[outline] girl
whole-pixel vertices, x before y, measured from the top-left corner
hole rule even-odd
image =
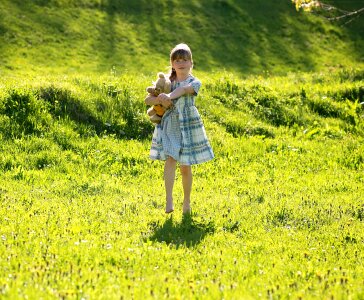
[[[178,44],[170,53],[171,70],[169,76],[172,83],[171,93],[167,94],[161,94],[157,97],[150,95],[145,99],[145,104],[150,105],[161,104],[167,109],[162,119],[160,124],[156,125],[153,135],[150,153],[150,158],[154,160],[165,160],[164,175],[166,198],[166,213],[170,213],[174,211],[173,200],[173,189],[175,177],[175,172],[177,161],[179,164],[182,177],[182,182],[184,194],[183,209],[184,214],[191,212],[190,199],[192,184],[192,174],[191,165],[205,162],[213,159],[214,155],[211,147],[208,141],[204,127],[200,116],[195,104],[195,99],[201,86],[201,82],[191,74],[193,63],[191,49],[185,44]]]

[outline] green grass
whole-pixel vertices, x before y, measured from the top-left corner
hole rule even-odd
[[[164,71],[168,65],[168,57],[170,49],[179,42],[187,42],[195,54],[195,69],[204,72],[222,70],[242,74],[285,74],[289,72],[326,70],[331,67],[363,65],[363,51],[362,28],[360,18],[344,26],[326,21],[319,17],[296,11],[291,1],[231,1],[227,0],[219,1],[198,0],[190,1],[188,6],[178,1],[169,1],[162,4],[156,1],[116,1],[112,0],[72,1],[51,0],[45,1],[17,1],[1,0],[0,5],[0,74],[25,73],[68,74],[109,72],[114,65],[119,73],[127,71],[155,74],[156,70]]]
[[[15,1],[1,0],[0,8],[0,299],[121,299],[160,298],[183,299],[360,299],[364,297],[363,237],[364,203],[364,85],[362,28],[360,18],[344,26],[327,22],[317,16],[296,12],[290,1],[190,1],[189,6],[174,0],[161,4],[155,1],[57,0]],[[149,151],[153,128],[146,115],[145,92],[158,71],[166,70],[170,48],[181,41],[188,42],[194,53],[194,72],[203,84],[197,103],[216,157],[213,161],[193,167],[194,180],[192,198],[193,215],[182,218],[182,187],[180,173],[176,174],[174,215],[164,215],[163,163],[149,160]],[[342,1],[329,1],[344,9],[358,9],[352,1],[345,8]]]
[[[41,76],[24,80],[21,85],[16,78],[2,79],[0,93],[1,130],[0,187],[1,208],[0,231],[0,293],[5,299],[28,298],[110,299],[131,298],[255,298],[346,298],[359,299],[363,297],[363,199],[364,189],[363,106],[363,74],[361,70],[348,69],[331,73],[291,74],[287,77],[253,77],[243,80],[229,73],[217,74],[213,77],[198,73],[204,84],[197,102],[216,156],[214,161],[194,167],[193,212],[191,218],[181,218],[182,195],[181,178],[177,173],[175,190],[176,210],[172,218],[164,214],[163,164],[148,159],[152,127],[145,116],[144,89],[153,78],[131,76]]]

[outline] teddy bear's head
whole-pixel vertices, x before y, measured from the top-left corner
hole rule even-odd
[[[171,82],[165,75],[165,74],[160,72],[159,74],[158,72],[158,78],[156,82],[154,82],[154,87],[148,87],[147,90],[148,93],[157,96],[161,93],[170,93],[171,89]]]

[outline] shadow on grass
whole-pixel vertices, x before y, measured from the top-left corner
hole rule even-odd
[[[168,245],[173,245],[177,248],[183,245],[188,247],[192,247],[200,243],[204,239],[207,234],[212,234],[215,230],[214,225],[211,221],[206,224],[194,220],[192,215],[185,215],[179,223],[173,222],[173,217],[168,218],[162,225],[157,225],[154,229],[154,234],[148,240],[159,242],[164,242]]]
[[[188,7],[177,5],[165,5],[155,1],[139,0],[130,1],[122,0],[105,0],[101,7],[108,14],[99,28],[100,35],[98,48],[98,52],[104,59],[101,64],[107,63],[111,66],[119,63],[121,67],[126,67],[127,62],[123,62],[124,58],[116,50],[122,43],[132,55],[139,55],[138,46],[132,41],[137,38],[140,43],[144,44],[148,52],[159,57],[161,53],[168,55],[171,46],[186,40],[199,54],[194,60],[194,67],[206,71],[214,71],[222,65],[226,68],[245,73],[260,70],[281,70],[276,66],[291,64],[310,70],[315,67],[315,59],[307,51],[307,44],[310,40],[311,34],[306,34],[302,27],[308,22],[303,16],[300,21],[296,21],[298,14],[293,6],[289,1],[280,3],[262,0],[250,1],[212,1],[208,0],[192,1]],[[120,18],[126,23],[130,23],[132,27],[144,34],[131,38],[135,31],[129,30],[127,36],[118,30],[120,24]],[[191,10],[196,12],[194,18],[181,20],[172,16],[189,14]],[[166,27],[160,26],[161,15],[170,26]],[[141,64],[140,68],[145,69],[146,65]],[[173,28],[172,32],[165,28]],[[225,26],[228,19],[229,26]],[[170,45],[166,49],[163,45]]]
[[[82,135],[87,134],[90,130],[95,132],[97,135],[108,134],[114,134],[117,138],[124,139],[135,139],[142,140],[149,137],[153,128],[152,124],[139,116],[140,114],[138,110],[130,104],[130,99],[117,99],[122,103],[121,108],[121,112],[115,111],[107,104],[100,101],[97,108],[92,109],[86,105],[86,100],[82,101],[76,98],[69,90],[58,88],[50,85],[49,87],[41,88],[38,92],[39,97],[49,103],[49,111],[55,119],[59,118],[72,120],[77,126],[78,131]],[[102,120],[110,117],[111,114],[116,121],[112,125]]]

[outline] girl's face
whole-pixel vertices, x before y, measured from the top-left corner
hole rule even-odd
[[[192,67],[192,61],[187,58],[178,58],[172,61],[172,68],[174,68],[176,70],[177,76],[180,75],[184,75],[189,74]]]

